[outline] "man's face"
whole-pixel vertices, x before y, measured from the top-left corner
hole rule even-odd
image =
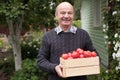
[[[60,26],[71,26],[74,16],[74,11],[72,6],[68,4],[62,4],[64,5],[60,5],[57,9],[56,14],[55,14],[57,19]]]

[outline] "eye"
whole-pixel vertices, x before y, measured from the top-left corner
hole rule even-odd
[[[73,14],[73,12],[68,12],[68,14]]]
[[[61,14],[65,14],[65,12],[63,11],[61,12],[59,13]]]

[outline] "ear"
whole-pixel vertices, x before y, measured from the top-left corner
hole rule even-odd
[[[57,21],[58,18],[58,14],[56,12],[55,14],[55,18]]]
[[[55,16],[57,19],[57,12],[55,12]]]

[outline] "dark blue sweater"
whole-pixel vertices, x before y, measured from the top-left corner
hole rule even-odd
[[[78,28],[75,34],[70,32],[62,32],[58,34],[56,32],[53,28],[52,30],[45,33],[42,39],[42,40],[41,46],[37,57],[37,62],[40,69],[46,71],[50,74],[49,77],[49,79],[47,80],[87,80],[85,75],[84,77],[79,76],[81,77],[76,77],[64,79],[58,77],[57,73],[55,71],[55,66],[59,64],[60,63],[59,59],[63,52],[64,53],[65,53],[73,51],[77,49],[78,48],[80,48],[84,50],[96,51],[94,47],[93,46],[92,42],[88,34],[85,30],[79,29]]]

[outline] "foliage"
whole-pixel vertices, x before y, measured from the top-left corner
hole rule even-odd
[[[14,71],[14,61],[12,57],[13,56],[8,56],[10,57],[6,57],[2,59],[0,59],[0,71],[8,75],[9,76],[13,74],[12,72]]]
[[[118,63],[119,61],[117,60],[117,56],[114,57],[113,54],[117,55],[116,54],[118,50],[119,49],[115,49],[115,47],[116,43],[120,42],[120,23],[119,25],[120,21],[120,7],[119,3],[120,5],[120,0],[108,0],[108,4],[106,4],[106,5],[103,12],[104,14],[104,19],[103,17],[104,21],[103,30],[106,35],[105,37],[107,46],[108,47],[109,59],[109,66],[108,64],[109,68],[108,72],[109,76],[108,74],[109,79],[104,79],[107,80],[111,79],[114,80],[119,80],[120,68],[116,69],[119,65],[120,66]],[[104,74],[103,76],[105,76]]]
[[[43,31],[38,31],[40,32],[35,31],[31,31],[27,33],[26,32],[25,36],[23,36],[21,43],[21,47],[23,62],[22,61],[23,65],[22,63],[22,69],[17,72],[15,72],[15,73],[11,78],[11,80],[29,80],[27,79],[32,80],[46,80],[47,76],[46,78],[47,74],[46,73],[41,71],[42,70],[39,70],[37,66],[36,59],[35,59],[37,55],[39,47],[40,47],[41,38],[43,34]]]
[[[40,45],[41,41],[41,38],[43,34],[43,31],[35,32],[36,31],[32,31],[27,33],[25,34],[27,35],[23,36],[23,40],[21,42],[21,49],[22,55],[22,59],[30,58],[31,59],[36,58],[36,56],[37,56]]]
[[[4,15],[0,14],[0,24],[6,24],[5,17]]]
[[[101,74],[100,72],[100,78],[103,78],[101,79],[99,80],[109,80],[110,79],[109,76],[108,70],[105,69],[107,68],[101,68],[101,72],[100,70]]]
[[[11,49],[11,47],[9,43],[5,34],[0,34],[0,48],[2,49],[6,49],[7,50]]]
[[[81,0],[74,0],[74,6],[75,12],[74,19],[77,20],[81,19],[81,15],[80,17],[81,14],[80,12],[81,6]]]
[[[73,23],[73,25],[79,28],[81,28],[81,21],[79,20],[74,20]]]
[[[27,59],[23,60],[23,62],[22,67],[24,67],[20,70],[16,72],[15,73],[11,78],[10,80],[46,80],[46,78],[47,74],[38,69],[36,61],[36,59],[32,60],[30,59]]]
[[[9,1],[3,4],[0,4],[1,7],[0,12],[1,13],[5,15],[5,17],[7,17],[9,19],[15,19],[22,14],[23,14],[23,11],[27,9],[28,9],[26,4],[24,4],[20,2],[17,0],[9,0]]]
[[[38,29],[38,25],[40,28],[49,27],[54,27],[54,23],[55,23],[54,19],[54,15],[55,3],[51,0],[43,0],[45,1],[41,0],[29,0],[28,4],[29,10],[25,13],[28,15],[25,15],[25,23],[27,23],[29,25],[35,26],[32,28],[37,29]]]
[[[4,47],[3,46],[3,42],[0,38],[0,48]]]
[[[97,80],[98,79],[98,75],[89,75],[88,78],[88,80]]]

